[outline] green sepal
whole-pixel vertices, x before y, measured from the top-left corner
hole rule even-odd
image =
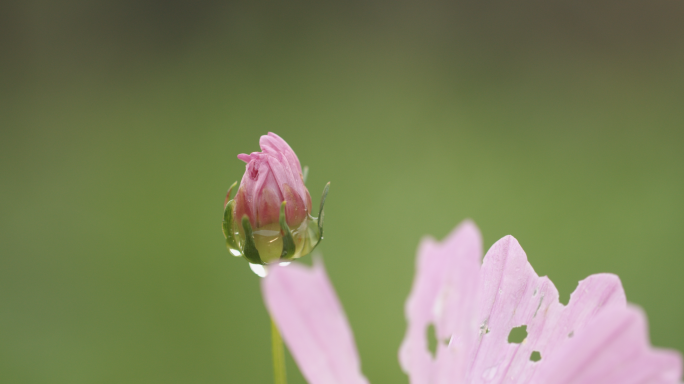
[[[254,242],[252,228],[248,217],[245,214],[242,219],[242,224],[245,234],[245,243],[243,251],[243,254],[250,263],[255,264],[265,265],[262,261],[260,257],[259,253]]]
[[[281,255],[281,260],[291,260],[295,254],[296,248],[294,240],[290,230],[286,222],[286,218],[285,211],[286,203],[284,200],[281,205],[280,212],[279,223],[280,223],[283,246],[283,249]]]
[[[328,182],[325,187],[322,195],[319,212],[318,219],[318,226],[320,234],[320,236],[319,240],[322,239],[323,235],[324,210],[324,205],[330,186],[330,182]]]
[[[318,238],[313,246],[309,252],[309,253],[313,251],[320,243],[323,238],[323,233],[324,211],[324,205],[330,186],[330,182],[328,182],[325,187],[322,196],[319,210],[319,214],[317,220],[317,232]]]
[[[232,189],[237,185],[237,181],[235,181],[229,188],[227,194],[226,198],[228,199],[226,200],[230,200],[230,197]]]
[[[224,235],[226,239],[226,244],[230,251],[232,249],[240,251],[235,234],[233,230],[233,213],[235,204],[235,200],[230,200],[227,204],[224,211],[224,217],[222,227]]]
[[[304,183],[306,183],[306,182],[308,175],[309,171],[309,167],[308,166],[304,166],[303,168],[302,177]]]

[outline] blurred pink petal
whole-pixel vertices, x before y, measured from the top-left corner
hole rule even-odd
[[[403,370],[408,373],[412,384],[450,383],[454,377],[462,377],[466,368],[467,353],[477,334],[476,310],[479,273],[482,250],[482,240],[479,230],[472,222],[467,221],[459,225],[441,244],[428,237],[421,242],[418,253],[416,277],[405,308],[408,325],[407,333],[400,349],[400,362]],[[430,324],[434,324],[436,337],[441,341],[438,345],[435,361],[428,350],[427,329]]]
[[[567,306],[559,304],[557,289],[547,277],[539,277],[529,263],[523,250],[515,238],[507,236],[495,243],[484,258],[482,266],[474,265],[480,254],[480,235],[473,223],[465,222],[441,243],[425,239],[420,247],[415,282],[406,304],[408,328],[400,350],[400,362],[413,384],[508,383],[553,383],[553,370],[539,382],[535,372],[545,366],[557,353],[584,355],[581,350],[574,351],[567,346],[574,336],[604,312],[616,310],[627,311],[625,295],[618,277],[611,274],[592,275],[579,283]],[[663,377],[669,381],[651,381],[655,383],[678,383],[681,367],[679,353],[673,351],[657,352],[648,345],[644,326],[642,330],[643,339],[639,345],[643,354],[635,357],[634,366],[655,372],[667,368]],[[427,330],[431,324],[435,327],[438,344],[435,358],[428,350]],[[508,342],[511,329],[526,326],[527,337],[520,343]],[[461,295],[476,299],[475,306],[463,299],[450,300]],[[530,360],[534,351],[542,357],[538,362]],[[615,380],[600,383],[623,383]],[[563,360],[556,360],[558,365],[563,365]],[[475,325],[467,326],[475,318]],[[451,340],[447,347],[444,340]]]
[[[642,383],[659,384],[678,383],[682,373],[681,355],[673,351],[651,348],[648,338],[648,331],[645,316],[639,308],[614,306],[603,311],[585,327],[575,332],[573,336],[540,366],[538,374],[535,378],[534,383],[565,384],[638,384]]]
[[[296,264],[285,267],[274,266],[267,277],[262,280],[262,288],[267,308],[279,328],[286,343],[304,376],[310,384],[368,384],[367,380],[360,371],[360,363],[352,333],[342,308],[320,260],[316,260],[315,266],[311,268]]]
[[[480,274],[482,298],[480,304],[478,319],[483,329],[473,350],[471,366],[467,377],[470,382],[480,382],[489,381],[511,383],[528,383],[540,364],[529,360],[535,350],[544,358],[551,355],[558,345],[564,343],[571,332],[580,328],[602,308],[614,305],[622,307],[626,306],[624,293],[619,280],[616,276],[607,274],[591,276],[580,283],[567,308],[558,302],[558,291],[548,277],[540,277],[534,272],[517,240],[511,236],[506,236],[493,245],[484,259]],[[512,328],[526,326],[527,338],[520,344],[507,342]]]

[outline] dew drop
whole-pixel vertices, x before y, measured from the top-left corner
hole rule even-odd
[[[279,259],[282,253],[283,246],[282,237],[280,233],[280,228],[278,223],[272,223],[256,229],[253,232],[253,237],[254,243],[259,253],[261,260],[268,264],[275,262]]]
[[[265,267],[262,265],[249,263],[250,269],[258,276],[263,278],[264,277],[267,275],[267,271]]]

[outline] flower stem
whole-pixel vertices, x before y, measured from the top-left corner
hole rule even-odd
[[[278,329],[272,318],[271,320],[272,348],[273,361],[274,371],[274,380],[275,384],[286,384],[287,382],[285,366],[284,352],[284,348],[282,338]]]

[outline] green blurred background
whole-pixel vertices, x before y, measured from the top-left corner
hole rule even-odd
[[[403,303],[411,287],[417,243],[425,234],[442,238],[464,218],[473,218],[482,230],[486,249],[505,234],[517,236],[538,274],[551,276],[566,303],[578,280],[597,272],[619,273],[630,300],[647,309],[653,344],[684,350],[684,258],[681,244],[684,220],[684,4],[678,1],[425,1],[265,2],[99,1],[12,1],[0,4],[0,383],[271,383],[269,321],[261,299],[258,278],[250,272],[245,261],[228,255],[220,227],[225,189],[242,175],[245,166],[235,155],[258,150],[258,137],[272,130],[287,140],[310,170],[308,184],[316,207],[325,182],[333,183],[326,207],[326,238],[319,249],[354,330],[364,370],[372,383],[407,383],[396,358],[404,330]],[[290,383],[304,383],[291,358],[288,364]]]

